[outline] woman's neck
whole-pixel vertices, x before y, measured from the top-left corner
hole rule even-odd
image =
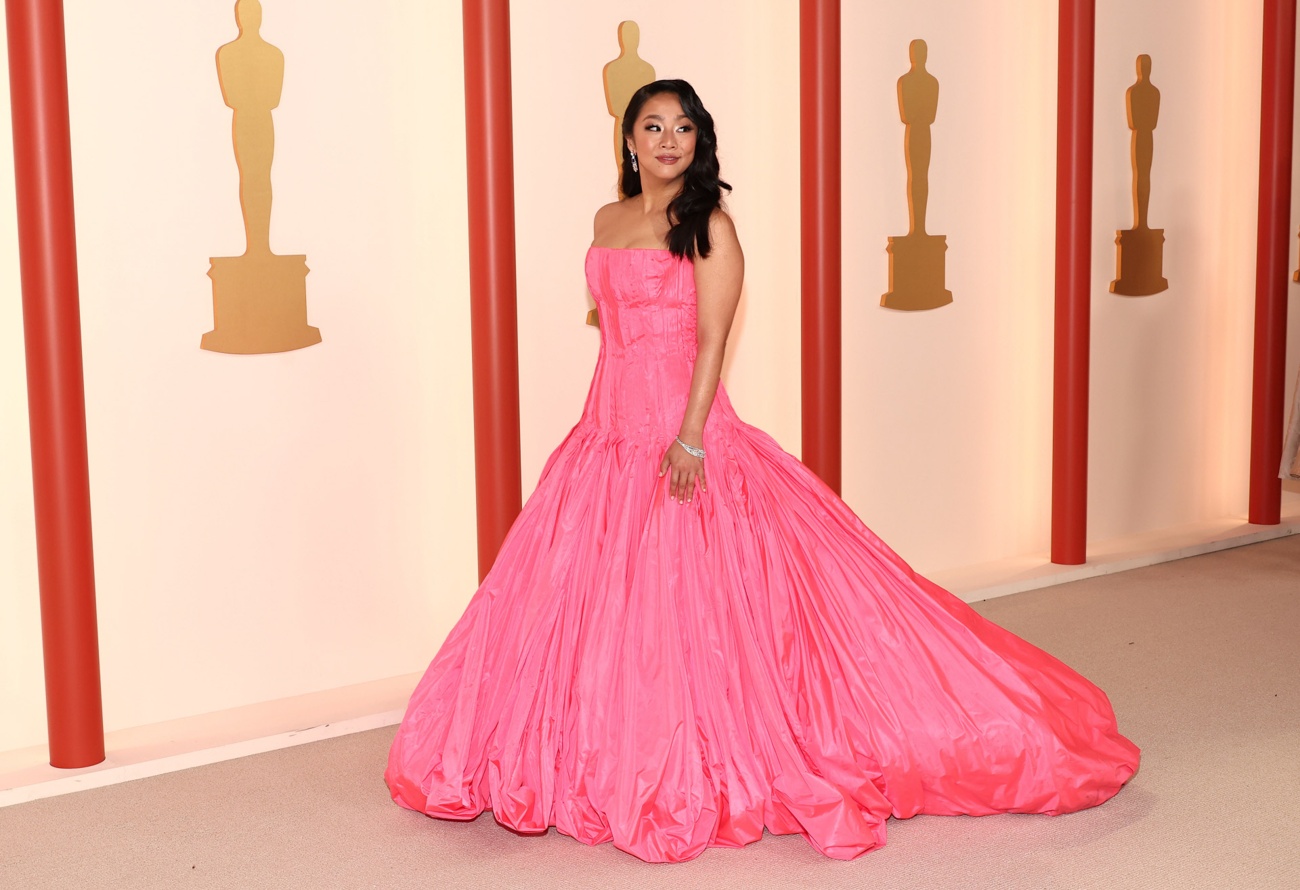
[[[643,189],[641,195],[643,212],[646,216],[661,215],[665,213],[669,205],[680,193],[682,189],[680,181],[665,185],[656,184],[647,184],[643,182]]]

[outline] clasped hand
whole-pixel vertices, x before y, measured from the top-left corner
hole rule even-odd
[[[659,476],[669,475],[668,491],[670,499],[681,503],[690,503],[697,483],[701,493],[707,492],[707,483],[703,459],[693,457],[684,450],[679,443],[673,442],[666,451],[661,463]]]

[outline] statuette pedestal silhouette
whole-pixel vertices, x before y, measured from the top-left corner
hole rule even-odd
[[[952,293],[945,288],[946,275],[945,256],[947,247],[945,235],[910,234],[888,237],[889,269],[889,291],[881,297],[882,307],[900,310],[924,310],[937,308],[952,302]]]
[[[307,323],[306,255],[267,255],[261,256],[213,257],[208,275],[213,280],[214,328],[201,337],[201,348],[211,351],[236,354],[256,354],[292,351],[322,342],[319,329]]]
[[[1162,276],[1164,229],[1136,228],[1118,231],[1115,240],[1117,247],[1117,278],[1111,282],[1110,291],[1118,295],[1131,296],[1143,296],[1156,294],[1168,289],[1168,280]]]
[[[905,126],[904,144],[908,176],[909,231],[907,235],[888,237],[889,271],[889,291],[882,296],[881,305],[886,308],[909,311],[934,309],[952,302],[952,293],[946,289],[946,236],[927,234],[926,229],[926,213],[929,192],[928,173],[931,156],[931,126],[936,118],[939,89],[938,80],[925,69],[928,52],[925,40],[912,40],[909,49],[911,69],[899,79],[897,86],[900,117]]]
[[[271,251],[269,237],[272,200],[271,169],[274,150],[273,109],[279,105],[285,65],[281,51],[261,38],[262,9],[259,0],[236,0],[235,15],[239,30],[238,39],[222,46],[215,56],[224,103],[233,110],[232,140],[240,177],[240,200],[246,236],[246,252],[238,257],[212,257],[208,274],[213,284],[214,329],[201,337],[201,349],[223,353],[256,354],[295,350],[321,342],[320,331],[307,323],[306,278],[308,271],[305,255],[276,255]]]

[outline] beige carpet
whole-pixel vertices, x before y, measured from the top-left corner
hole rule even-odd
[[[1111,693],[1123,729],[1145,750],[1142,771],[1116,799],[1098,809],[1068,816],[923,817],[891,822],[889,846],[850,863],[825,860],[798,837],[769,837],[742,850],[710,850],[690,864],[650,866],[606,845],[591,849],[559,834],[524,839],[498,827],[488,816],[469,824],[437,822],[391,805],[381,779],[390,728],[107,788],[0,809],[0,888],[589,888],[783,888],[1052,889],[1230,888],[1240,890],[1300,889],[1300,536],[990,601],[980,611],[1079,668]]]

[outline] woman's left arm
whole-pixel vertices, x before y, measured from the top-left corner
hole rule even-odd
[[[678,438],[689,446],[702,447],[704,427],[718,387],[729,333],[739,301],[743,279],[744,257],[732,221],[725,212],[717,210],[710,219],[710,252],[707,258],[695,258],[694,269],[697,298],[697,352],[688,400]],[[670,473],[669,496],[681,503],[691,501],[697,481],[702,492],[707,490],[704,461],[691,455],[676,442],[665,452],[659,475]]]

